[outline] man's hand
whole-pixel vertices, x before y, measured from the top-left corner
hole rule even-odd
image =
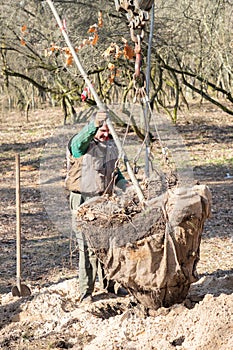
[[[96,113],[95,119],[94,124],[95,122],[95,126],[99,128],[100,127],[105,123],[107,118],[108,118],[108,113],[105,111],[100,111]]]

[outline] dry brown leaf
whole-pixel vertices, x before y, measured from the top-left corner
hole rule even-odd
[[[25,40],[21,39],[20,42],[22,46],[26,46],[26,44]]]
[[[73,62],[73,56],[70,54],[66,56],[66,66],[71,66]]]
[[[91,25],[88,30],[88,33],[93,33],[97,31],[97,25],[95,24],[93,25]]]
[[[113,84],[114,82],[115,74],[111,74],[108,80],[109,80],[110,84]]]
[[[89,43],[92,45],[96,45],[97,42],[99,37],[97,33],[95,32],[93,40]]]
[[[125,58],[129,59],[129,60],[134,58],[135,54],[134,50],[131,46],[130,47],[126,41],[123,52]]]
[[[59,51],[61,49],[58,45],[57,47],[54,43],[52,43],[50,49],[49,50],[53,52],[55,51]]]
[[[24,32],[27,30],[27,26],[25,25],[24,24],[21,28],[21,31]]]

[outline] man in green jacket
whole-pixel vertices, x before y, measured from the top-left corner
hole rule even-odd
[[[72,226],[77,236],[79,248],[79,287],[81,296],[79,301],[91,301],[97,273],[102,287],[112,292],[113,286],[109,285],[104,275],[103,269],[88,241],[85,237],[83,233],[78,231],[76,227],[76,212],[78,207],[87,200],[96,196],[100,196],[105,193],[112,194],[115,185],[125,191],[128,183],[117,166],[118,156],[118,152],[115,144],[111,137],[106,121],[107,117],[107,112],[97,112],[89,123],[83,127],[80,132],[72,137],[68,144],[68,153],[67,157],[68,163],[68,167],[67,176],[65,181],[67,189],[70,191],[70,207],[72,214]]]

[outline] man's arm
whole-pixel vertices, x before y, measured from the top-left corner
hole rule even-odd
[[[80,132],[72,138],[70,146],[71,154],[72,154],[74,158],[78,158],[85,154],[88,148],[90,143],[94,136],[98,128],[95,124],[94,120],[92,120],[80,130]]]
[[[89,122],[89,124],[85,125],[78,134],[73,137],[70,144],[70,150],[73,157],[78,158],[85,154],[88,148],[91,141],[96,133],[98,128],[102,126],[105,121],[107,117],[107,113],[104,111],[99,111],[96,113],[94,113],[94,119]]]

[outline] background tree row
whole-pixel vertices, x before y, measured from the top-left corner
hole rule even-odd
[[[233,115],[232,79],[233,47],[232,35],[233,31],[232,17],[233,7],[232,1],[220,0],[192,0],[165,1],[155,1],[154,13],[155,21],[151,57],[150,86],[150,101],[152,108],[165,109],[175,121],[179,109],[198,98],[205,99]],[[13,1],[3,0],[0,16],[2,27],[0,41],[0,67],[1,71],[0,84],[2,108],[19,108],[26,111],[30,108],[36,108],[46,104],[63,106],[65,121],[69,116],[73,122],[77,118],[76,113],[77,106],[89,106],[95,103],[89,94],[85,100],[82,94],[85,90],[84,81],[74,63],[64,40],[46,1],[31,0]],[[133,43],[130,36],[127,18],[124,13],[116,11],[114,1],[55,1],[53,1],[63,21],[64,25],[84,67],[102,100],[107,103],[132,101],[135,91],[132,78],[134,71]],[[149,25],[148,21],[145,37],[142,42],[143,60],[142,70],[146,71],[146,60],[148,45]]]

